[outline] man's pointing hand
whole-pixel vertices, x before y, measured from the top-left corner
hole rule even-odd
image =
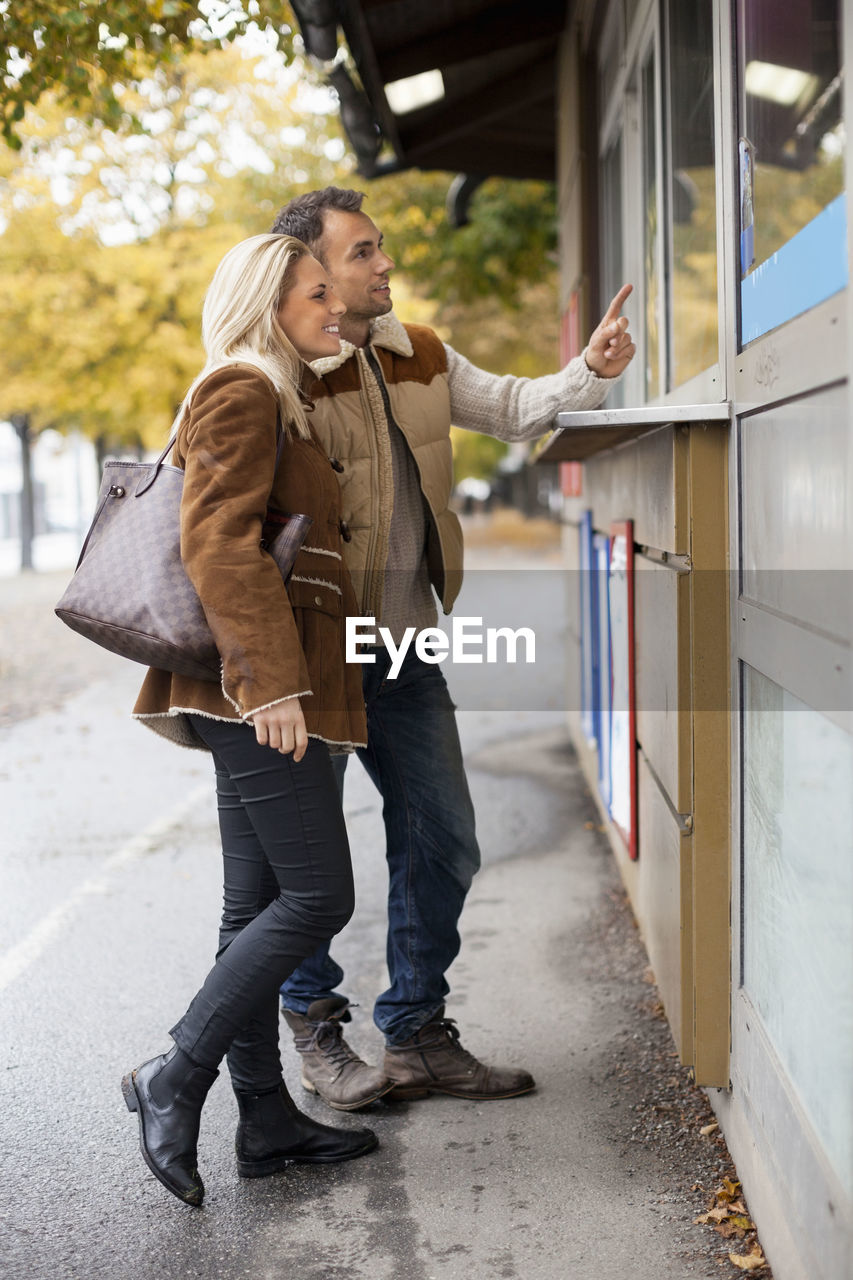
[[[625,284],[613,298],[603,318],[591,335],[585,354],[586,363],[590,369],[602,378],[612,378],[623,372],[635,354],[636,349],[628,329],[628,319],[620,314],[624,303],[632,291],[633,285]]]

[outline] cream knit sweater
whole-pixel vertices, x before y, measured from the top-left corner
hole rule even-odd
[[[454,426],[480,432],[507,442],[533,440],[553,427],[556,414],[562,410],[584,410],[598,408],[618,378],[602,379],[586,366],[584,354],[573,359],[559,372],[534,379],[507,375],[495,375],[478,368],[445,343],[448,365],[448,382],[451,400],[451,419]]]
[[[570,361],[560,372],[534,379],[509,375],[496,375],[480,369],[445,343],[452,425],[486,434],[508,443],[535,439],[552,428],[558,411],[598,408],[616,379],[602,379],[587,367],[583,354]],[[415,465],[403,435],[392,419],[388,423],[394,478],[394,502],[382,596],[382,616],[378,621],[389,629],[397,643],[407,625],[419,629],[435,625],[437,615],[426,563],[426,512]],[[405,357],[414,354],[408,333],[392,312],[373,321],[367,354],[370,373],[378,382],[388,420],[391,411],[371,347],[386,347]],[[312,367],[319,376],[356,355],[356,347],[342,339],[340,355],[313,362]]]

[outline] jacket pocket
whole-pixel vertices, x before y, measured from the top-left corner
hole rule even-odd
[[[293,608],[320,612],[339,618],[342,611],[342,595],[340,585],[322,571],[306,572],[299,563],[294,569],[287,585],[288,595]]]

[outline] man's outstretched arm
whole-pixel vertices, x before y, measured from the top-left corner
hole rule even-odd
[[[626,317],[621,315],[621,309],[633,287],[626,284],[615,296],[582,355],[572,360],[558,373],[534,379],[492,374],[478,368],[446,344],[452,422],[456,426],[481,432],[509,442],[536,438],[552,427],[557,411],[571,409],[580,410],[597,408],[603,401],[613,380],[623,373],[635,353]]]

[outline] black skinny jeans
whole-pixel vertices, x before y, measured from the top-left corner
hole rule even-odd
[[[285,977],[348,922],[354,907],[352,868],[340,799],[326,743],[311,738],[301,762],[257,743],[253,727],[241,722],[224,722],[194,715],[191,722],[214,756],[224,871],[223,913],[216,962],[183,1017],[170,1032],[177,1045],[197,1064],[214,1070],[226,1054],[234,1088],[251,1092],[275,1088],[282,1077],[278,1041],[278,990]]]

